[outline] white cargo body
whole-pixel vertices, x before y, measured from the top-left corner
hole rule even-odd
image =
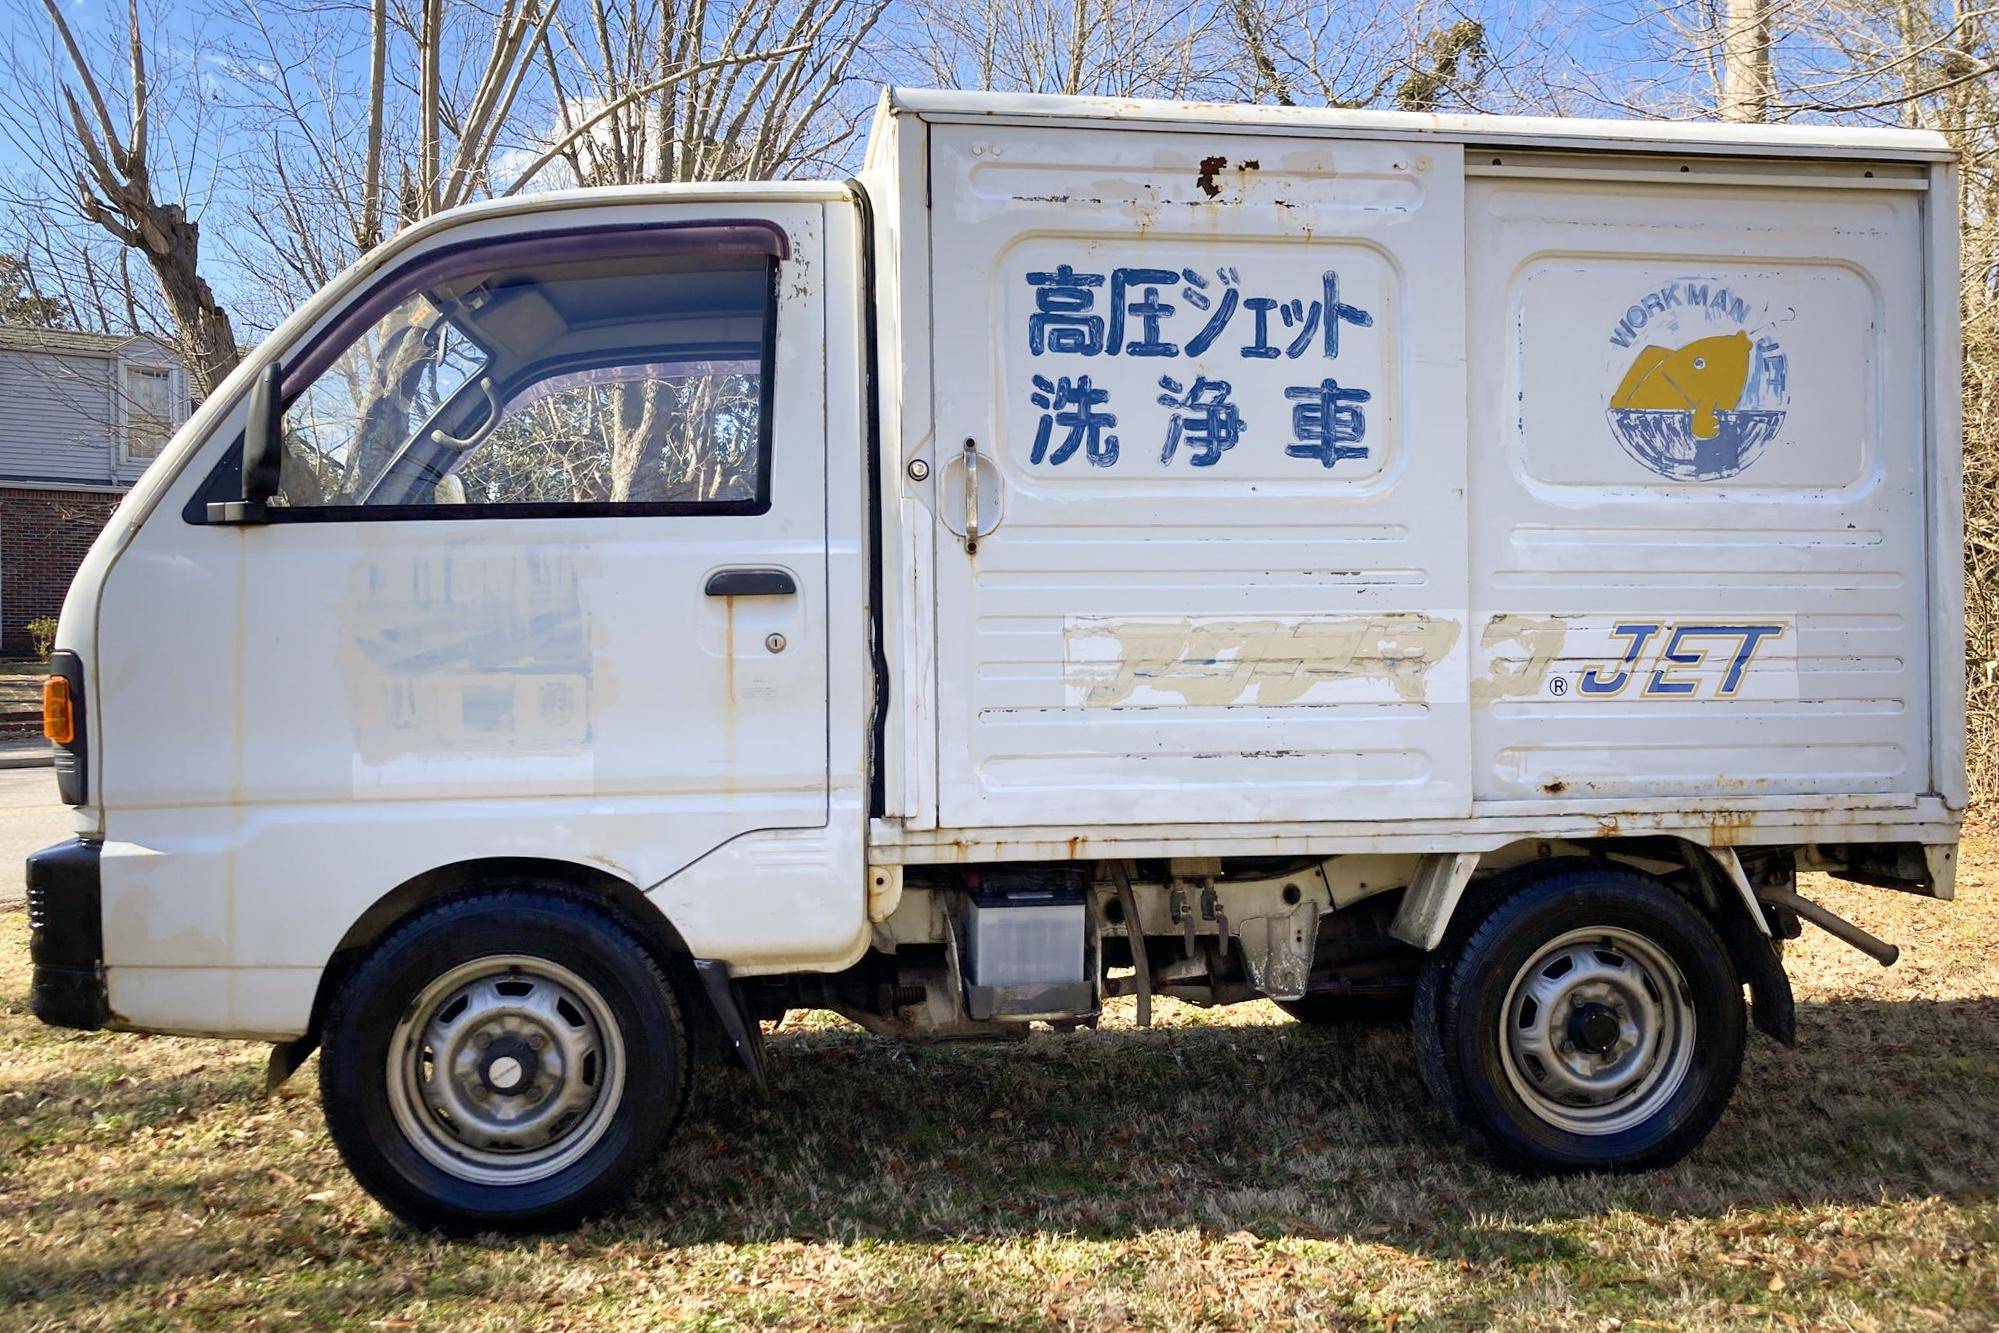
[[[1081,824],[1179,843],[1204,825],[1203,851],[1373,846],[1399,832],[1467,841],[1488,818],[1593,819],[1679,829],[1904,824],[1917,839],[1947,830],[1962,799],[1954,250],[1949,170],[1929,140],[1706,128],[1116,107],[1107,122],[1042,101],[910,93],[870,161],[927,192],[894,196],[895,324],[906,360],[896,443],[946,469],[935,500],[906,484],[898,555],[906,616],[902,662],[937,665],[896,715],[915,743],[891,746],[891,805],[911,846],[1055,848]],[[1639,359],[1707,339],[1744,340],[1755,365],[1714,368],[1762,407],[1729,415],[1712,441],[1692,440],[1687,411],[1615,411],[1612,402]],[[1037,376],[1059,387],[1089,378],[1100,448],[1035,462]],[[1241,438],[1209,453],[1184,436],[1193,385],[1224,386]],[[1328,382],[1356,440],[1328,466],[1298,428]],[[1112,307],[1119,270],[1173,275],[1127,288],[1127,305],[1154,296],[1162,355],[1138,356],[1142,321]],[[978,441],[987,532],[965,555],[960,449]],[[1235,313],[1197,355],[1192,346],[1227,301]],[[1122,322],[1124,347],[1103,346],[1108,321]]]
[[[1276,1000],[1301,1020],[1409,1006],[1429,1089],[1486,1150],[1530,1169],[1644,1168],[1688,1152],[1726,1104],[1748,1024],[1793,1039],[1778,941],[1812,920],[1887,962],[1895,951],[1795,895],[1800,867],[1947,899],[1964,790],[1955,171],[1941,138],[1917,132],[1425,116],[897,91],[885,94],[859,178],[844,183],[634,188],[492,201],[413,226],[310,301],[212,395],[117,512],[72,588],[58,639],[50,725],[79,838],[30,859],[38,1013],[53,1023],[266,1038],[283,1077],[317,1045],[332,1132],[363,1183],[404,1216],[445,1227],[552,1226],[615,1199],[670,1128],[697,1057],[731,1053],[762,1077],[761,1019],[826,1006],[894,1037],[1006,1036],[1097,1021],[1108,999]]]

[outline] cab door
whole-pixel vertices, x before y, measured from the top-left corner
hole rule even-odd
[[[107,922],[155,960],[161,934],[144,921],[169,887],[213,901],[214,936],[175,961],[316,967],[372,898],[436,867],[495,858],[581,863],[671,899],[690,868],[728,844],[781,842],[779,873],[697,885],[668,913],[698,953],[757,959],[828,956],[864,930],[853,855],[829,837],[827,534],[822,203],[802,202],[707,216],[690,207],[617,207],[462,228],[394,265],[284,354],[283,490],[264,524],[215,523],[206,505],[239,489],[233,443],[177,514],[155,513],[147,528],[172,526],[168,563],[213,568],[204,585],[233,595],[236,633],[211,653],[203,720],[224,725],[172,764],[145,733],[146,715],[175,730],[159,677],[107,671],[105,796],[112,835],[159,855],[106,860]],[[164,608],[115,610],[148,596],[138,566],[107,593],[105,659],[130,651],[120,627],[160,621]]]

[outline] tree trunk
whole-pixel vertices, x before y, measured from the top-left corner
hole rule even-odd
[[[1768,0],[1726,0],[1722,37],[1723,59],[1723,86],[1719,109],[1722,120],[1733,122],[1761,122],[1767,120],[1773,93],[1770,48],[1770,13]]]
[[[133,220],[143,242],[144,253],[167,305],[196,401],[206,398],[237,365],[241,357],[228,313],[218,303],[207,281],[198,273],[198,224],[187,218],[178,204],[158,206],[150,215]]]

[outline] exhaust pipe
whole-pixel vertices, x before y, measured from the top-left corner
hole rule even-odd
[[[1899,946],[1884,941],[1823,907],[1791,891],[1766,887],[1755,890],[1757,899],[1766,905],[1785,908],[1874,959],[1884,967],[1893,965],[1899,958]]]

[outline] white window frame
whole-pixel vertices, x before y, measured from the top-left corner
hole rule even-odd
[[[116,461],[116,467],[147,466],[159,456],[157,452],[145,458],[132,454],[130,437],[135,396],[131,386],[135,372],[167,373],[169,415],[160,447],[160,453],[188,416],[187,405],[186,373],[184,367],[173,364],[138,360],[120,355],[118,359]]]

